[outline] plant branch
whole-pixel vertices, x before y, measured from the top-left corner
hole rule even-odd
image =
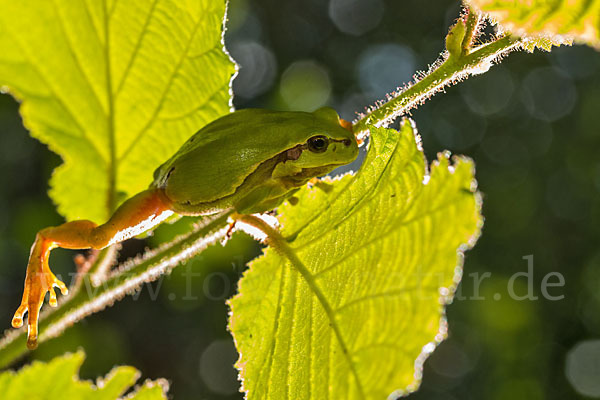
[[[428,72],[419,76],[414,81],[398,92],[388,95],[387,101],[380,101],[357,119],[353,124],[354,131],[360,139],[368,133],[368,126],[373,125],[377,127],[386,126],[393,122],[396,118],[407,113],[410,109],[421,104],[429,98],[449,85],[467,78],[468,76],[485,72],[504,55],[523,46],[519,38],[508,36],[499,37],[492,41],[476,47],[471,47],[479,32],[480,16],[472,11],[459,19],[457,23],[450,31],[446,40],[448,50],[444,52],[439,60],[431,66]]]
[[[228,211],[223,213],[208,217],[192,231],[154,250],[148,251],[141,257],[121,264],[115,271],[107,275],[101,283],[93,282],[93,275],[89,271],[98,270],[98,263],[102,263],[112,256],[110,251],[99,255],[90,270],[78,277],[76,287],[69,297],[63,298],[56,309],[48,309],[41,315],[39,343],[41,343],[60,334],[66,329],[87,316],[104,309],[128,294],[132,294],[144,284],[155,280],[182,262],[196,255],[211,245],[225,237],[227,232],[227,219],[232,212]],[[9,330],[0,341],[0,368],[4,368],[27,353],[26,342],[26,329]]]

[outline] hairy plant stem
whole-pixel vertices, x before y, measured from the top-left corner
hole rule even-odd
[[[517,38],[505,36],[486,44],[470,49],[466,52],[459,54],[444,53],[441,62],[435,63],[425,75],[399,92],[389,96],[389,100],[374,107],[366,114],[359,117],[353,124],[354,131],[360,139],[368,133],[368,126],[373,125],[378,127],[390,125],[396,118],[405,114],[411,109],[421,104],[437,92],[443,90],[446,86],[466,78],[470,75],[485,72],[494,62],[507,53],[520,47],[522,42]],[[470,23],[472,19],[467,19],[467,34],[476,35],[478,30]],[[473,39],[465,37],[464,44],[470,45]]]
[[[102,282],[92,282],[93,272],[99,268],[101,264],[107,262],[107,257],[114,257],[113,250],[106,250],[97,256],[92,266],[84,273],[79,274],[69,296],[61,299],[57,308],[47,310],[41,314],[39,342],[43,343],[49,339],[55,337],[80,320],[113,304],[128,294],[133,294],[145,283],[153,281],[184,261],[189,259],[214,243],[225,238],[227,231],[227,220],[231,212],[227,212],[205,218],[194,230],[155,250],[147,251],[143,257],[123,263],[111,273],[106,275]],[[28,352],[26,345],[26,328],[15,330],[8,330],[0,341],[0,368],[5,368]]]

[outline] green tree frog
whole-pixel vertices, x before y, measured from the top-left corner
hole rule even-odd
[[[275,208],[311,179],[326,174],[337,167],[352,162],[358,156],[358,145],[349,123],[340,118],[332,108],[323,108],[313,112],[282,112],[253,109],[240,110],[219,118],[198,131],[168,160],[155,171],[154,180],[148,189],[126,200],[105,224],[100,225],[88,220],[78,220],[40,230],[31,249],[22,301],[12,320],[12,327],[22,327],[24,315],[28,311],[28,348],[35,348],[37,344],[38,317],[46,292],[50,293],[49,304],[56,307],[57,300],[54,288],[58,287],[65,296],[68,292],[66,285],[54,276],[48,265],[49,254],[53,248],[84,249],[100,249],[135,236],[159,224],[174,213],[181,215],[206,215],[229,209],[241,214],[261,213]]]

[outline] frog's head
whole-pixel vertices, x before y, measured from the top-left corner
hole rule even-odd
[[[317,176],[326,174],[335,168],[349,163],[355,160],[359,152],[356,138],[352,130],[351,124],[339,118],[338,114],[332,109],[327,107],[319,109],[312,113],[316,122],[310,126],[305,133],[306,141],[288,150],[286,164],[289,163],[297,168],[301,168],[306,176]]]

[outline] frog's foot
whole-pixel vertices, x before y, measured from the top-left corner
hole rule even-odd
[[[314,177],[309,180],[309,184],[327,193],[330,193],[333,189],[333,185],[329,182],[331,182],[330,179],[321,179]]]
[[[228,229],[225,235],[226,240],[230,240],[234,232],[236,225],[237,221],[238,220],[234,219],[229,222],[229,224]]]
[[[57,278],[50,270],[47,264],[47,257],[42,258],[34,257],[33,253],[26,274],[24,291],[21,304],[15,313],[11,323],[14,328],[20,328],[23,324],[24,313],[28,312],[28,330],[27,347],[34,350],[37,346],[38,322],[39,312],[44,300],[46,293],[49,292],[49,304],[54,307],[57,305],[57,298],[54,288],[58,287],[63,295],[68,294],[68,290],[65,284]]]
[[[22,326],[24,314],[28,312],[28,335],[27,346],[31,349],[36,348],[39,312],[47,292],[49,292],[49,303],[52,307],[57,305],[57,300],[54,288],[58,287],[65,296],[68,292],[66,285],[55,277],[48,265],[49,252],[54,248],[79,249],[91,249],[100,250],[110,245],[138,235],[163,221],[172,214],[171,208],[172,204],[161,189],[148,189],[125,201],[115,212],[108,222],[99,226],[92,221],[82,220],[67,222],[59,226],[45,228],[39,231],[32,247],[26,274],[24,291],[22,301],[12,320],[12,326],[18,328]]]

